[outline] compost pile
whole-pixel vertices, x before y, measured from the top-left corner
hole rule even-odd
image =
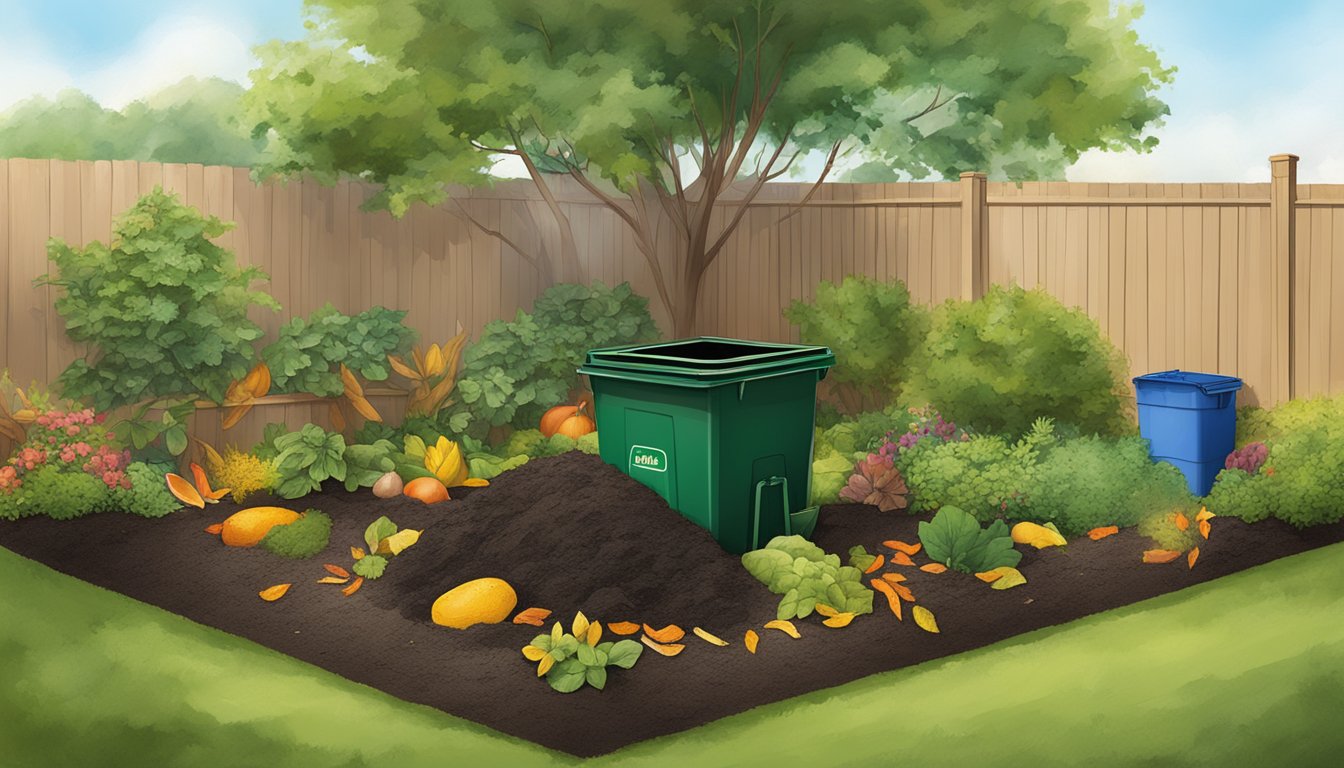
[[[577,610],[605,621],[632,620],[660,627],[665,624],[731,626],[754,619],[753,611],[772,613],[775,600],[741,565],[738,557],[724,551],[708,532],[682,517],[657,494],[595,456],[572,452],[558,456],[534,460],[497,478],[493,485],[446,505],[419,542],[380,580],[378,593],[409,619],[427,621],[434,599],[460,583],[480,577],[502,577],[518,591],[520,609],[535,605],[555,611],[556,616],[571,616]]]

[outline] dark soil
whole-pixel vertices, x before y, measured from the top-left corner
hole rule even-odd
[[[779,601],[699,529],[668,509],[659,497],[594,457],[574,453],[530,463],[484,488],[431,508],[407,499],[379,500],[366,491],[350,494],[336,488],[287,506],[322,508],[334,521],[331,545],[319,558],[286,561],[259,549],[229,549],[202,529],[236,510],[228,503],[155,521],[112,513],[63,523],[40,517],[0,525],[0,545],[66,573],[262,644],[372,687],[565,752],[588,756],[689,728],[766,703],[981,646],[1018,634],[1153,597],[1301,551],[1344,540],[1344,523],[1300,531],[1274,521],[1253,524],[1217,517],[1196,567],[1140,564],[1148,542],[1131,529],[1097,542],[1083,538],[1062,549],[1026,550],[1020,567],[1029,583],[1007,591],[992,590],[969,575],[902,568],[919,603],[935,612],[942,633],[929,634],[892,616],[879,595],[875,613],[835,631],[810,618],[799,623],[801,641],[761,627]],[[537,678],[518,650],[541,630],[507,623],[456,631],[430,624],[429,605],[455,584],[482,576],[499,576],[516,586],[522,608],[540,605],[567,622],[577,609],[605,622],[676,623],[688,629],[685,652],[671,659],[647,651],[633,670],[613,670],[606,690],[558,694]],[[361,544],[364,527],[384,513],[402,527],[425,528],[422,540],[388,565],[387,574],[347,599],[336,586],[316,584],[324,562],[350,566],[349,546]],[[915,541],[918,519],[854,504],[826,507],[814,538],[825,550],[842,555],[856,543],[876,552],[884,539]],[[289,594],[275,604],[262,602],[255,593],[268,585],[293,581]],[[732,642],[729,648],[713,647],[688,634],[697,624]],[[743,649],[742,632],[753,627],[763,635],[757,655]],[[276,501],[257,497],[248,506]]]

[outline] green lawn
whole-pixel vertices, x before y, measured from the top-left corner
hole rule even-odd
[[[762,708],[689,732],[630,747],[596,763],[630,765],[1027,765],[1335,765],[1344,743],[1344,545],[1336,545],[1060,628],[1044,630],[962,656],[882,675]],[[578,761],[368,689],[247,642],[64,576],[0,548],[0,762],[6,766],[333,766],[552,765]]]

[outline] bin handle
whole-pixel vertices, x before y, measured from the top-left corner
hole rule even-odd
[[[763,490],[767,487],[782,486],[782,505],[784,513],[784,535],[792,535],[789,503],[788,482],[786,477],[776,475],[758,481],[755,485],[755,496],[752,537],[752,546],[758,548],[764,545],[760,541],[761,503]]]

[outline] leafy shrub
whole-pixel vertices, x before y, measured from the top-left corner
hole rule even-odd
[[[308,423],[298,431],[281,435],[275,438],[273,443],[277,453],[274,459],[278,480],[274,488],[277,495],[289,499],[299,498],[311,492],[320,490],[322,482],[328,479],[345,480],[347,468],[344,458],[346,447],[343,437],[338,433],[328,433],[320,426]]]
[[[783,595],[777,609],[777,619],[805,618],[812,613],[819,602],[842,612],[851,612],[858,615],[872,612],[873,592],[863,585],[861,571],[851,566],[842,566],[838,555],[824,553],[822,549],[800,536],[776,536],[763,548],[742,554],[743,566],[773,593]]]
[[[262,459],[251,453],[244,453],[229,445],[217,460],[212,457],[209,463],[210,472],[215,476],[218,486],[230,488],[233,500],[240,503],[247,497],[255,492],[268,490],[278,482],[278,474],[272,461]]]
[[[252,342],[262,337],[262,329],[246,317],[254,305],[278,310],[278,304],[266,294],[248,289],[252,282],[266,278],[257,268],[237,269],[229,252],[211,241],[231,228],[215,217],[206,217],[157,188],[115,221],[111,246],[96,241],[79,250],[57,240],[49,241],[48,254],[57,267],[57,277],[43,276],[36,282],[56,286],[61,292],[55,303],[72,341],[90,345],[96,353],[74,361],[58,378],[65,396],[92,403],[99,411],[155,398],[201,395],[219,403],[230,383],[246,375],[253,357]]]
[[[984,572],[1000,567],[1014,567],[1020,562],[1021,554],[1015,549],[1007,524],[1001,519],[994,520],[984,530],[973,516],[955,506],[944,506],[929,522],[921,522],[918,527],[918,534],[926,554],[933,560],[956,570],[968,573]]]
[[[921,440],[907,450],[901,451],[896,460],[913,495],[911,512],[933,511],[945,506],[954,506],[968,512],[981,521],[989,521],[999,516],[1020,517],[1024,508],[1026,489],[1033,485],[1037,459],[1041,452],[1054,446],[1057,441],[1051,421],[1042,419],[1021,439],[1013,443],[998,435],[977,435],[963,441],[944,442],[933,440]]]
[[[519,310],[513,322],[495,321],[487,324],[479,340],[467,349],[457,385],[447,433],[457,434],[466,430],[479,439],[491,428],[510,424],[522,428],[535,426],[546,409],[565,401],[578,382],[577,370],[587,349],[656,339],[658,331],[647,309],[647,300],[635,294],[627,283],[609,289],[598,281],[592,287],[568,283],[553,286],[535,301],[532,314]]]
[[[1249,407],[1238,409],[1236,444],[1242,446],[1255,442],[1269,442],[1328,421],[1344,422],[1344,394],[1331,397],[1320,397],[1294,400],[1283,403],[1271,409]]]
[[[377,306],[353,316],[346,315],[329,303],[306,318],[295,317],[281,327],[277,339],[262,350],[262,357],[270,369],[275,393],[308,393],[323,397],[340,396],[344,390],[338,366],[343,363],[353,372],[370,381],[385,381],[390,375],[388,355],[404,355],[415,341],[416,332],[402,324],[406,313]]]
[[[558,455],[575,450],[594,455],[598,453],[598,436],[595,431],[576,439],[557,434],[547,438],[537,429],[523,429],[514,431],[493,453],[501,457],[526,456],[530,458],[538,458]]]
[[[108,488],[129,487],[130,481],[126,478],[125,469],[131,458],[129,452],[121,449],[104,425],[105,417],[87,408],[81,410],[52,408],[33,410],[33,421],[27,425],[25,440],[8,460],[8,466],[0,470],[0,489],[22,484],[25,475],[43,467],[54,467],[63,472],[83,472],[103,482]]]
[[[934,311],[931,329],[912,364],[908,392],[980,431],[1020,435],[1030,428],[1035,418],[1046,417],[1079,427],[1084,433],[1125,434],[1134,432],[1125,410],[1126,361],[1122,353],[1103,336],[1097,324],[1082,311],[1067,308],[1043,290],[1026,291],[1019,287],[993,286],[983,298],[975,301],[949,301]]]
[[[394,457],[397,452],[395,446],[388,440],[379,440],[371,444],[354,444],[346,447],[343,456],[346,466],[344,481],[346,491],[353,491],[361,487],[371,487],[383,475],[396,469]]]
[[[142,462],[133,462],[127,467],[126,474],[130,484],[129,488],[121,487],[112,491],[108,504],[109,509],[149,518],[158,518],[179,510],[182,506],[167,489],[161,469]]]
[[[1260,472],[1252,475],[1241,469],[1226,469],[1219,473],[1206,501],[1210,511],[1218,515],[1238,517],[1251,523],[1272,516],[1300,527],[1337,522],[1344,516],[1344,418],[1322,416],[1315,422],[1298,422],[1298,416],[1308,409],[1295,409],[1278,423],[1302,423],[1292,432],[1284,432],[1268,443],[1268,456]]]
[[[553,689],[561,693],[570,693],[578,690],[586,684],[600,690],[606,686],[608,666],[630,669],[635,665],[643,652],[642,644],[629,639],[601,642],[602,629],[599,623],[591,623],[580,612],[572,623],[572,632],[566,632],[559,622],[554,624],[551,632],[537,635],[522,651],[525,658],[538,664],[537,676],[544,676]]]
[[[19,485],[11,488],[0,488],[0,520],[14,520],[32,515],[37,513],[28,503],[28,491]]]
[[[854,468],[855,463],[865,458],[868,452],[878,451],[884,437],[899,420],[899,414],[892,408],[886,410],[869,412],[815,431],[814,442],[810,503],[815,504],[836,502]]]
[[[285,525],[272,527],[259,543],[268,551],[279,556],[294,559],[302,559],[314,556],[324,550],[329,542],[332,521],[328,515],[316,509],[308,509],[295,522]]]
[[[64,471],[53,465],[40,467],[25,480],[27,514],[42,514],[57,520],[72,519],[107,509],[110,489],[100,480],[82,472]]]
[[[911,301],[906,287],[900,280],[886,283],[863,276],[849,276],[838,285],[827,281],[820,282],[812,303],[794,301],[785,311],[785,316],[800,329],[800,338],[806,343],[828,346],[836,355],[836,364],[826,379],[833,383],[847,413],[857,413],[867,406],[886,403],[898,393],[911,353],[928,330],[928,312]]]
[[[970,433],[960,428],[953,422],[946,420],[939,411],[931,406],[908,409],[912,419],[908,424],[904,433],[898,434],[894,431],[887,433],[879,449],[880,454],[894,456],[901,450],[908,449],[923,440],[928,439],[944,442],[969,439]]]

